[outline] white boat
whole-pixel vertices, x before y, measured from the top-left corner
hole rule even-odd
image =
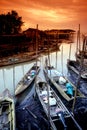
[[[21,93],[29,87],[34,80],[36,76],[40,69],[40,67],[35,64],[31,67],[31,68],[24,76],[19,82],[16,87],[15,92],[15,96],[19,95]]]

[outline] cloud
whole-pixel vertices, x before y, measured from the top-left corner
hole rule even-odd
[[[39,24],[41,28],[41,29],[52,28],[67,28],[72,28],[76,26],[77,26],[77,24],[81,23],[84,29],[87,28],[84,26],[87,26],[86,23],[87,19],[86,14],[87,16],[87,1],[85,0],[49,0],[51,1],[45,0],[12,0],[0,0],[0,13],[7,13],[7,12],[12,10],[16,10],[21,17],[22,15],[22,20],[25,22],[23,28],[32,27],[33,27],[37,24]]]

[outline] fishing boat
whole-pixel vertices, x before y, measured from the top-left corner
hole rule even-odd
[[[44,110],[48,118],[48,120],[50,123],[50,129],[53,130],[70,130],[72,128],[74,130],[81,130],[81,128],[73,117],[65,106],[61,100],[55,92],[50,86],[47,82],[45,78],[43,78],[43,76],[39,74],[36,78],[36,93]]]
[[[83,60],[83,65],[87,67],[87,36],[84,36],[83,41],[82,48],[79,48],[79,50],[77,50],[76,55],[76,62],[77,60],[80,64],[81,60],[81,56]]]
[[[65,76],[59,72],[52,66],[45,66],[44,71],[45,75],[49,81],[52,86],[56,89],[65,100],[69,102],[70,101],[74,99],[75,89],[76,91],[76,86]],[[77,97],[84,97],[84,95],[79,91],[81,90],[77,90]]]
[[[83,67],[82,70],[79,63],[78,62],[74,60],[69,60],[68,58],[67,63],[68,72],[72,74],[73,71],[76,75],[77,77],[79,75],[80,71],[81,70],[81,79],[86,80],[87,80],[87,67]]]
[[[31,67],[31,68],[24,76],[19,82],[16,87],[15,92],[15,96],[19,95],[21,93],[29,87],[34,80],[36,76],[40,69],[40,67],[35,64]]]
[[[81,38],[80,33],[80,28],[77,34],[78,38],[77,36],[77,40],[78,42],[79,40],[79,44],[77,41],[77,46],[75,57],[77,59],[73,60],[69,59],[67,61],[67,67],[70,73],[73,72],[78,76],[80,72],[81,74],[81,78],[85,80],[87,80],[87,36],[83,36],[82,43],[80,43],[80,36]]]
[[[1,95],[0,96],[0,130],[15,130],[15,110],[13,97],[11,95],[8,89],[5,89]]]

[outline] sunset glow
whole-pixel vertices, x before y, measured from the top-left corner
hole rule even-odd
[[[61,0],[52,0],[48,1],[42,0],[17,0],[0,0],[0,14],[7,13],[13,10],[17,11],[19,16],[22,16],[22,20],[24,23],[23,27],[22,29],[24,30],[30,28],[35,28],[37,23],[39,25],[39,29],[44,29],[42,30],[49,29],[63,29],[67,28],[69,29],[73,29],[77,30],[78,28],[78,24],[82,25],[81,26],[81,30],[84,32],[87,32],[86,27],[87,29],[87,1],[85,0],[65,0],[67,1]]]

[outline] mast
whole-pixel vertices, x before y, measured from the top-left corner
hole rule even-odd
[[[80,40],[80,25],[79,23],[79,28],[77,32],[77,40],[76,53],[76,62],[77,60],[77,55],[81,49]]]
[[[50,123],[50,107],[49,94],[50,89],[48,77],[46,77],[47,79],[47,93],[48,105],[48,120]],[[50,58],[49,45],[49,36],[48,39],[48,62],[47,59],[45,60],[46,64],[46,67],[50,66]],[[50,76],[51,74],[51,69],[50,71]],[[48,76],[48,72],[47,70],[47,74]]]
[[[80,69],[77,81],[76,86],[75,92],[74,99],[72,107],[72,112],[74,112],[74,109],[76,101],[77,93],[78,87],[80,83],[81,75],[83,67],[83,59],[84,61],[83,57],[83,53],[81,53],[80,68]],[[80,31],[80,24],[79,26],[79,33]],[[80,44],[80,38],[79,39],[79,46]],[[78,35],[80,36],[80,34]],[[84,42],[84,41],[83,40],[83,42]]]
[[[77,44],[76,48],[76,52],[77,54],[79,50],[78,46],[78,43],[79,39],[78,41],[79,35],[79,29],[77,32]]]
[[[81,50],[81,46],[80,37],[80,23],[79,25],[79,50]]]
[[[62,71],[62,75],[63,73],[63,46],[62,44],[61,56],[61,61]]]
[[[50,105],[49,96],[50,86],[48,85],[49,83],[48,77],[46,77],[47,79],[47,94],[48,106],[47,105],[48,109],[48,120],[50,123]],[[47,57],[45,61],[46,67],[47,69],[48,65]],[[48,72],[46,68],[47,73],[48,75]],[[50,73],[51,73],[51,72],[50,71]]]
[[[38,48],[38,38],[37,40],[38,34],[38,25],[37,23],[36,30],[36,51],[35,49],[36,55],[36,67],[35,65],[36,69],[36,73],[35,84],[36,85],[37,72],[37,60]],[[34,98],[36,95],[36,90],[35,88]]]
[[[50,106],[49,95],[50,87],[47,83],[47,93],[48,105],[48,119],[50,123]]]
[[[80,69],[77,82],[75,92],[73,104],[72,108],[72,112],[74,112],[74,109],[76,101],[77,93],[78,87],[80,83],[81,76],[83,65],[83,55],[81,53],[81,60],[80,65]]]
[[[37,61],[38,49],[38,25],[37,23],[36,30],[36,71],[37,69]]]

